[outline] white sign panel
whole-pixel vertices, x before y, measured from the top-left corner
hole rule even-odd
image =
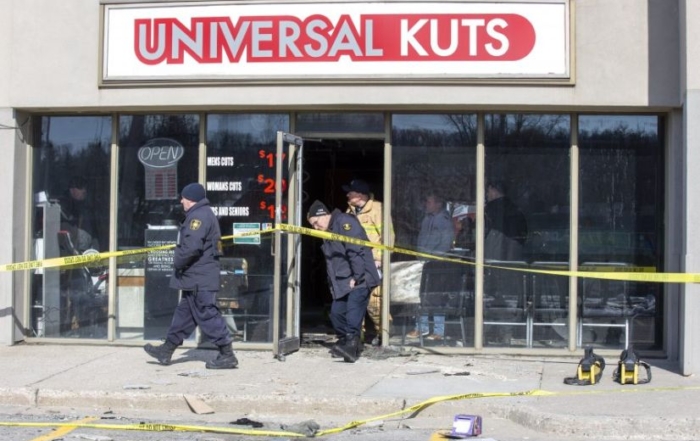
[[[233,231],[234,239],[233,237],[234,244],[249,244],[260,245],[261,241],[260,234],[260,223],[233,223]],[[247,235],[240,237],[235,237],[243,234]],[[250,234],[256,232],[259,234]]]
[[[290,79],[425,78],[569,78],[569,6],[567,0],[551,0],[546,2],[378,3],[305,3],[255,4],[209,3],[185,4],[124,4],[106,5],[103,42],[103,81],[181,80]]]

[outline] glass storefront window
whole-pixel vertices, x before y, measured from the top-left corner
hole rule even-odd
[[[569,260],[570,188],[570,117],[565,115],[507,114],[486,114],[485,119],[485,145],[486,159],[485,194],[484,281],[484,346],[520,346],[565,347],[568,340],[568,278],[494,268],[490,266],[567,270]]]
[[[176,243],[179,224],[184,217],[179,195],[182,188],[189,183],[198,181],[199,143],[199,116],[188,114],[160,114],[156,115],[122,115],[119,119],[119,142],[117,228],[117,250],[125,250]],[[117,339],[164,339],[179,299],[178,291],[168,287],[172,272],[172,250],[126,256],[118,260],[117,289]]]
[[[663,271],[663,215],[664,211],[663,134],[661,118],[655,115],[581,115],[579,119],[579,135],[580,157],[579,261],[582,270],[597,271]],[[600,347],[625,348],[627,338],[639,349],[660,348],[662,331],[662,288],[661,284],[598,280],[585,278],[580,280],[581,322],[579,329],[580,344]]]
[[[311,113],[300,113],[296,115],[296,133],[369,133],[384,134],[384,113],[350,113],[346,112],[340,113],[323,113],[313,112]]]
[[[87,254],[109,250],[109,220],[111,116],[42,116],[34,119],[33,183],[34,205],[33,232],[35,257],[39,259]],[[82,265],[34,270],[31,280],[31,323],[32,337],[68,337],[100,339],[107,337],[107,306],[106,261],[86,266]]]
[[[117,251],[174,243],[183,214],[178,193],[185,184],[203,179],[199,174],[200,115],[194,114],[120,115],[117,207],[110,206],[112,116],[38,116],[34,118],[32,173],[34,255],[37,259],[109,251],[110,215],[116,219]],[[492,268],[496,265],[528,269],[568,269],[570,258],[570,116],[553,114],[485,114],[484,121],[486,206],[484,248],[484,346],[567,347],[569,278]],[[391,310],[398,339],[408,344],[473,346],[474,274],[476,197],[476,147],[477,117],[473,114],[393,114],[392,119],[392,217],[396,246],[421,253],[459,258],[466,264],[438,261],[425,256],[395,253],[391,257]],[[656,115],[579,115],[579,165],[578,262],[581,271],[662,271],[664,264],[664,119]],[[273,225],[275,188],[279,185],[286,191],[286,170],[281,184],[275,181],[276,131],[290,129],[288,114],[207,114],[205,186],[226,240],[219,305],[237,341],[272,342],[271,300],[273,281],[272,235],[249,236],[235,243],[229,236]],[[577,345],[621,349],[629,343],[642,350],[663,347],[663,285],[581,278],[578,287]],[[34,270],[31,279],[31,336],[106,339],[108,267],[106,260],[97,264]],[[179,294],[168,287],[171,270],[171,251],[125,256],[116,261],[116,339],[160,339],[166,334]],[[298,132],[384,134],[384,113],[304,113],[295,115]]]
[[[393,168],[392,173],[392,216],[396,239],[395,246],[433,255],[448,255],[466,260],[474,260],[474,219],[476,195],[476,116],[460,114],[393,114],[392,119]],[[395,325],[404,325],[401,339],[410,344],[438,344],[473,346],[473,310],[474,294],[472,265],[435,261],[427,258],[395,253],[392,257],[391,302]]]
[[[224,256],[222,260],[222,288],[218,296],[219,305],[236,341],[257,342],[272,342],[272,306],[274,259],[272,252],[273,234],[268,234],[230,239],[232,235],[242,232],[270,228],[274,223],[275,189],[280,183],[275,182],[276,164],[276,131],[288,131],[289,117],[285,114],[216,114],[207,116],[207,153],[206,186],[208,197],[219,219],[222,235],[229,238],[224,241]],[[287,186],[285,172],[282,184],[283,192]],[[283,318],[280,328],[286,327]]]

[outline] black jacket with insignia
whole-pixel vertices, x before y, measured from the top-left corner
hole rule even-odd
[[[218,291],[220,287],[220,267],[219,258],[221,254],[219,248],[221,236],[218,220],[211,209],[209,201],[205,198],[198,202],[188,210],[179,231],[178,240],[174,253],[174,273],[170,281],[170,287],[175,289],[188,290]]]
[[[350,281],[355,279],[356,287],[365,287],[370,290],[380,284],[380,278],[374,262],[372,253],[370,248],[365,246],[333,240],[324,240],[321,248],[326,260],[327,272],[333,298],[338,299],[351,292]],[[362,240],[368,241],[365,231],[355,216],[340,211],[336,208],[331,214],[328,232]]]

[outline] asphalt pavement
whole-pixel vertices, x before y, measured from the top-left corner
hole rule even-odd
[[[492,421],[505,419],[543,434],[596,439],[683,440],[700,439],[700,414],[697,403],[700,392],[700,378],[679,376],[672,362],[661,360],[644,360],[651,364],[652,380],[647,384],[621,385],[612,379],[617,359],[606,355],[607,365],[598,384],[591,386],[564,385],[563,379],[574,375],[582,353],[569,357],[553,357],[490,355],[441,355],[394,348],[369,348],[355,364],[332,358],[325,347],[303,348],[280,361],[265,351],[237,351],[239,367],[233,370],[206,370],[203,362],[216,356],[216,351],[201,349],[177,349],[171,366],[161,366],[139,347],[76,345],[21,344],[0,348],[0,400],[1,404],[37,408],[79,408],[96,414],[121,411],[166,411],[172,414],[193,412],[184,396],[195,397],[215,412],[256,419],[316,420],[325,430],[355,421],[405,419],[406,424],[424,428],[449,429],[456,414],[481,415],[485,428]],[[643,370],[639,378],[647,378]]]

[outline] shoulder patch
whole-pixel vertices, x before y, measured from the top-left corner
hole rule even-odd
[[[189,226],[190,230],[191,230],[195,231],[199,229],[201,225],[201,221],[197,219],[192,219]]]
[[[344,223],[342,226],[342,227],[344,231],[348,231],[352,229],[352,226],[348,223]]]

